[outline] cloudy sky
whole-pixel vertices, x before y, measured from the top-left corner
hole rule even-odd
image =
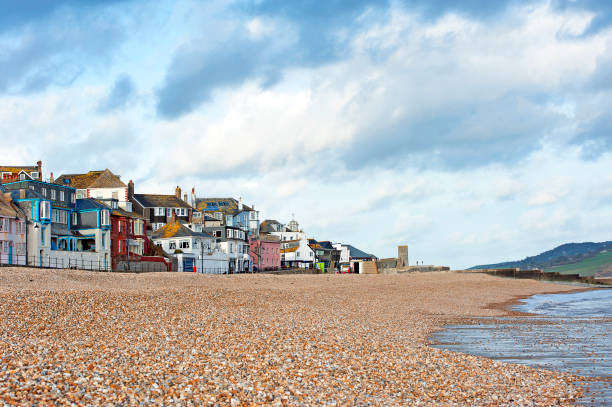
[[[0,130],[2,163],[28,165],[43,160],[45,176],[107,168],[136,184],[138,193],[172,193],[176,184],[187,190],[195,185],[197,196],[234,196],[256,206],[264,217],[289,222],[292,212],[310,237],[346,242],[382,257],[395,256],[397,244],[409,244],[410,259],[456,267],[523,258],[566,242],[612,240],[612,2],[591,0],[513,1],[467,0],[427,0],[401,1],[333,0],[171,1],[1,0],[0,27]]]

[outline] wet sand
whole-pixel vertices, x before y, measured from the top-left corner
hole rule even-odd
[[[577,377],[428,347],[427,338],[441,327],[481,316],[505,316],[508,312],[496,305],[536,293],[573,291],[576,287],[526,280],[512,280],[483,275],[444,273],[418,273],[398,275],[255,275],[207,276],[184,273],[118,274],[63,270],[58,271],[0,268],[0,400],[6,403],[28,405],[44,401],[81,405],[111,404],[220,405],[509,405],[539,405],[570,404],[583,393],[573,385]]]

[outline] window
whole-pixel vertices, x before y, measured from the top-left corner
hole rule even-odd
[[[78,223],[78,215],[75,211],[75,213],[72,213],[72,222],[71,222],[73,226],[76,226]]]
[[[158,241],[154,243],[156,244],[155,245],[159,247],[162,247],[162,242]]]
[[[64,191],[60,191],[59,196],[60,198],[59,199],[60,201],[64,201],[65,199]]]
[[[101,246],[104,250],[105,245],[106,233],[102,233],[101,238]]]
[[[108,226],[109,224],[109,211],[107,210],[102,210],[100,213],[100,222],[102,226]]]
[[[112,192],[112,199],[117,199],[118,201],[118,192],[114,191],[116,192]]]
[[[171,250],[175,250],[176,248],[176,242],[174,241],[170,241],[169,244],[169,249]]]
[[[233,230],[229,229],[227,231],[227,238],[232,238],[233,236]]]
[[[1,219],[0,220],[0,232],[9,232],[8,228],[9,228],[8,218],[3,218]]]
[[[48,201],[40,201],[40,211],[39,215],[41,219],[50,219],[50,202]]]
[[[79,199],[85,199],[87,195],[86,192],[86,190],[77,190],[77,194],[76,198]]]
[[[186,249],[190,248],[190,241],[188,240],[184,240],[180,241],[180,248],[182,249]]]
[[[39,230],[41,230],[41,245],[44,245],[45,243],[45,239],[46,229],[47,228],[43,227]]]
[[[19,176],[19,180],[25,180],[25,173],[20,173]]]
[[[38,179],[39,177],[39,172],[31,172],[30,175],[33,179]]]
[[[196,219],[201,217],[201,213],[199,212],[194,212],[193,214],[193,218],[197,218]]]
[[[118,232],[121,232],[121,223],[123,222],[119,221],[117,222],[118,226]]]
[[[165,214],[165,208],[160,208],[158,207],[154,209],[154,216],[164,216]]]
[[[166,211],[166,215],[167,217],[171,217],[172,215],[172,210],[171,208],[167,208]]]
[[[76,197],[74,193],[71,193],[70,196],[71,203],[76,203]]]
[[[222,231],[218,230],[220,231],[215,231],[214,234],[215,237],[220,237],[218,238],[222,237]]]
[[[42,195],[46,197],[47,195],[47,189],[44,187],[41,189]]]
[[[52,200],[56,200],[56,190],[51,188],[50,193],[51,196],[50,196]]]
[[[300,255],[300,252],[298,252],[300,251],[296,252],[297,257],[301,256]]]
[[[24,234],[25,232],[25,222],[23,221],[18,221],[17,226],[17,233],[20,234]]]

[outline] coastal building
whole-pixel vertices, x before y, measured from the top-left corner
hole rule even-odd
[[[72,187],[34,180],[27,179],[2,185],[12,194],[12,199],[26,215],[28,221],[27,240],[28,264],[49,267],[76,267],[105,270],[110,270],[110,212],[104,205],[92,199],[76,199],[76,190]]]
[[[234,273],[249,272],[251,268],[249,253],[249,249],[248,232],[233,226],[220,226],[216,227],[206,227],[202,230],[211,235],[220,246],[221,250],[228,256],[229,264],[229,272]]]
[[[233,198],[195,198],[195,191],[192,195],[193,206],[196,210],[222,221],[224,225],[228,226],[237,227],[251,235],[256,237],[259,233],[259,213],[254,207],[250,207],[242,203],[242,199],[237,200]]]
[[[26,216],[21,210],[13,201],[11,194],[5,191],[0,184],[0,264],[7,264],[26,265]]]
[[[229,256],[222,250],[220,245],[216,242],[214,237],[205,232],[196,232],[182,224],[180,220],[175,215],[170,222],[153,232],[151,237],[154,244],[160,247],[166,252],[176,257],[178,261],[178,271],[193,272],[194,270],[200,273],[213,274],[227,274],[229,271]]]
[[[309,245],[309,240],[304,232],[299,227],[299,223],[293,218],[287,226],[280,227],[280,231],[269,233],[278,237],[280,242],[281,263],[281,267],[312,268],[315,262],[315,254],[313,250]]]
[[[330,241],[317,241],[314,239],[309,239],[309,244],[310,248],[314,251],[315,255],[315,264],[318,264],[322,266],[324,271],[331,270],[335,270],[339,267],[341,254],[341,251],[333,247]]]
[[[181,199],[181,188],[177,186],[174,195],[146,194],[134,194],[133,184],[130,180],[130,185],[128,189],[128,199],[133,203],[133,211],[142,216],[146,223],[148,231],[155,231],[172,221],[174,215],[179,220],[185,223],[191,223],[193,209],[185,200]]]
[[[350,267],[351,272],[357,273],[361,273],[365,270],[371,269],[370,261],[374,264],[374,269],[377,257],[371,254],[369,254],[351,245],[339,243],[335,243],[331,245],[340,252],[339,259],[340,257],[340,266]],[[361,264],[365,262],[369,263],[367,265]]]
[[[277,270],[281,268],[280,240],[278,236],[260,233],[260,236],[249,236],[249,251],[252,267],[252,271],[256,272],[258,271]]]
[[[128,186],[120,180],[120,176],[112,173],[108,168],[104,170],[90,171],[86,173],[78,174],[63,174],[53,181],[55,184],[72,187],[76,189],[76,199],[92,198],[99,199],[112,199],[117,200],[119,208],[123,209],[129,212],[132,211],[131,203],[128,198]]]
[[[20,180],[27,180],[25,179],[42,181],[42,161],[38,161],[36,166],[0,166],[0,183],[8,183]]]

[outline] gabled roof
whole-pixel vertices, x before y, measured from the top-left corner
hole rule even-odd
[[[177,207],[184,208],[191,208],[191,206],[187,203],[181,199],[176,197],[176,195],[166,195],[144,194],[134,194],[133,196],[135,200],[141,204],[144,208],[159,207],[173,208]]]
[[[119,176],[112,173],[108,168],[103,170],[90,171],[84,174],[63,174],[55,180],[55,184],[65,185],[69,185],[78,189],[95,188],[120,188],[127,187],[125,183],[122,182]]]
[[[321,248],[328,249],[334,249],[334,248],[330,241],[320,241],[318,242]]]
[[[195,237],[212,238],[212,236],[205,232],[197,232],[193,231],[178,221],[174,221],[167,224],[161,228],[152,233],[151,239],[172,238],[191,237]]]

